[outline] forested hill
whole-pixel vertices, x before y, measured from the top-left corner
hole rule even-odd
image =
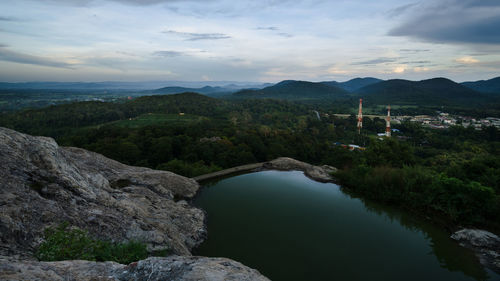
[[[47,108],[26,110],[2,115],[2,120],[0,120],[0,125],[36,135],[43,135],[55,137],[67,132],[72,128],[76,128],[99,125],[105,123],[120,120],[125,120],[136,117],[143,114],[155,113],[166,114],[174,114],[185,113],[203,116],[210,116],[217,117],[221,108],[224,108],[226,102],[222,100],[209,97],[195,93],[182,93],[184,94],[144,96],[124,103],[116,103],[95,101],[74,103],[47,107]]]
[[[144,91],[153,94],[175,94],[189,92],[193,92],[202,94],[210,96],[216,96],[227,95],[236,91],[238,91],[236,89],[232,89],[223,87],[218,87],[204,86],[206,87],[198,88],[173,87],[164,87],[159,89],[148,91]]]
[[[303,81],[285,80],[275,85],[258,90],[243,90],[233,94],[232,96],[238,98],[268,98],[292,100],[300,100],[304,101],[313,100],[332,100],[348,96],[350,93],[338,87],[327,85],[323,83],[319,83]]]
[[[369,104],[391,104],[419,106],[448,106],[466,108],[473,108],[486,105],[490,107],[498,108],[500,104],[500,96],[482,93],[448,79],[444,78],[435,78],[419,81],[414,81],[399,79],[394,79],[385,81],[374,78],[356,78],[343,83],[339,83],[334,81],[317,83],[304,81],[286,80],[275,85],[258,90],[243,90],[228,96],[233,98],[250,99],[266,98],[307,102],[318,104],[334,101],[338,103],[347,102],[362,98]],[[351,92],[347,90],[355,90]]]
[[[428,105],[476,105],[490,100],[485,95],[445,78],[434,78],[432,79],[417,81],[412,81],[400,79],[396,79],[384,81],[361,88],[354,95],[361,97],[370,102],[381,104],[405,104]]]
[[[383,80],[375,78],[369,77],[365,77],[367,78],[355,78],[345,82],[328,81],[322,82],[320,82],[326,85],[333,86],[334,86],[338,87],[350,92],[354,92],[358,90],[363,87],[383,81]]]
[[[467,87],[480,92],[485,93],[497,94],[500,95],[500,77],[498,77],[491,79],[487,80],[483,80],[472,82],[466,82],[460,83],[463,85]]]

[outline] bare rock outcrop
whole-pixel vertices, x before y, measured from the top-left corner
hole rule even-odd
[[[221,280],[234,281],[264,281],[268,280],[257,271],[249,268],[237,262],[228,259],[185,256],[172,256],[163,258],[153,257],[126,265],[111,262],[99,263],[87,261],[36,262],[32,261],[13,263],[0,259],[0,280],[7,280],[73,280],[86,281],[95,280],[112,280],[116,281],[135,280],[172,280],[181,281],[196,280],[217,281]]]
[[[499,273],[500,273],[500,237],[490,232],[484,230],[474,229],[462,229],[452,234],[451,238],[459,242],[461,246],[474,250],[479,258],[481,263],[486,266]]]
[[[116,241],[138,240],[147,243],[149,251],[168,250],[176,254],[190,255],[190,250],[203,241],[206,234],[203,211],[191,206],[185,201],[180,199],[192,197],[200,187],[196,181],[168,172],[128,166],[95,153],[73,147],[59,147],[53,139],[45,137],[35,137],[4,128],[0,129],[0,255],[26,259],[32,257],[33,251],[40,242],[44,228],[66,221],[71,225],[88,230],[91,235],[97,238]]]
[[[263,165],[263,169],[286,170],[284,171],[293,170],[298,170],[303,171],[305,175],[314,180],[322,182],[329,182],[334,180],[330,174],[338,170],[334,167],[326,165],[320,166],[316,166],[290,158],[286,157],[281,157],[265,163]]]

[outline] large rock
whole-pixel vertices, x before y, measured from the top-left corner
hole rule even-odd
[[[326,165],[320,166],[316,166],[290,158],[286,157],[281,157],[268,162],[263,164],[263,168],[267,169],[284,170],[286,171],[291,170],[298,170],[303,171],[305,175],[314,180],[324,182],[329,182],[334,180],[330,174],[338,170],[334,167]]]
[[[193,197],[199,187],[196,181],[168,172],[128,166],[109,159],[101,155],[78,148],[59,147],[53,139],[44,137],[35,137],[0,127],[0,255],[21,258],[31,258],[34,250],[40,242],[45,228],[66,221],[71,225],[88,230],[91,235],[97,238],[116,241],[138,240],[147,243],[149,251],[168,250],[176,254],[190,255],[190,249],[201,243],[206,234],[203,211],[191,206],[185,201],[180,199]]]
[[[126,266],[113,262],[99,263],[87,261],[36,262],[32,261],[19,262],[15,263],[5,260],[0,260],[0,280],[77,280],[81,281],[100,280],[171,280],[182,281],[186,280],[211,281],[221,280],[233,281],[268,280],[257,271],[249,268],[237,262],[223,258],[191,257],[172,256],[164,258],[152,257]]]
[[[471,249],[475,251],[481,262],[484,265],[499,273],[500,273],[500,238],[496,235],[490,232],[484,230],[474,229],[462,229],[452,234],[451,238],[459,242],[460,245]]]

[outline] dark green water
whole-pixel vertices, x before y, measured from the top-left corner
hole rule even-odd
[[[457,245],[444,230],[400,211],[354,198],[342,192],[336,184],[313,182],[300,172],[265,171],[227,178],[206,186],[193,202],[208,212],[208,238],[194,254],[200,255],[231,258],[258,270],[272,280],[450,280],[500,280],[500,276],[483,268],[472,252]]]

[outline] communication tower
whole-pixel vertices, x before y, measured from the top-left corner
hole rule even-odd
[[[358,117],[357,115],[358,120],[357,124],[358,134],[360,134],[360,131],[362,127],[362,117],[363,119],[362,112],[362,99],[360,99],[359,102],[359,106]]]
[[[390,106],[389,104],[388,108],[386,120],[386,137],[391,137],[391,132],[390,123],[391,119],[390,114]]]

